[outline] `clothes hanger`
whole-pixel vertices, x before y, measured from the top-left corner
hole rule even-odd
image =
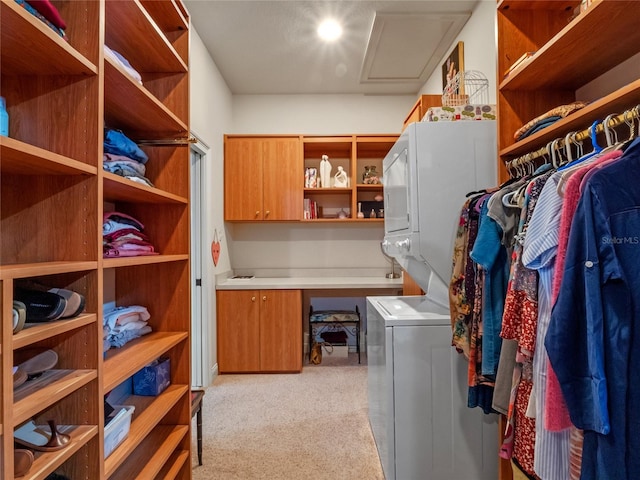
[[[598,144],[597,139],[597,127],[599,122],[596,120],[590,128],[590,137],[593,149],[593,151],[589,153],[585,154],[573,161],[562,166],[558,168],[558,171],[562,171],[572,166],[574,166],[588,159],[593,157],[601,152],[603,148]]]

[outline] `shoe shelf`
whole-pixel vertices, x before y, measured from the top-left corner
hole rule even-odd
[[[58,75],[97,75],[98,69],[95,63],[91,61],[75,49],[72,41],[66,42],[42,22],[13,1],[3,1],[0,5],[0,26],[2,50],[1,62],[3,74],[30,75],[50,75],[54,73]]]
[[[157,476],[157,478],[161,478],[165,480],[171,480],[176,479],[180,471],[190,457],[190,451],[176,451],[162,469]]]
[[[96,175],[97,171],[97,167],[78,161],[20,141],[9,137],[0,136],[0,158],[2,158],[1,170],[2,174],[27,175]]]
[[[135,406],[134,412],[128,437],[119,445],[105,461],[105,474],[107,478],[120,467],[135,450],[140,442],[146,438],[161,420],[190,389],[185,385],[171,385],[157,397],[146,397],[133,395],[123,400],[122,404]]]
[[[85,425],[63,426],[56,426],[60,432],[71,436],[71,441],[66,447],[60,450],[52,452],[34,452],[35,459],[33,464],[26,475],[20,478],[23,480],[29,480],[44,479],[52,471],[59,467],[76,453],[92,439],[96,437],[98,433],[98,427],[94,425]]]
[[[97,315],[94,313],[85,313],[70,319],[63,319],[44,323],[34,324],[27,326],[17,333],[13,335],[12,344],[14,349],[22,348],[48,339],[86,326],[97,322]]]
[[[77,272],[89,271],[97,269],[97,261],[49,261],[51,262],[31,263],[23,263],[11,265],[4,265],[0,266],[0,279],[21,279],[40,276]]]
[[[24,385],[14,393],[13,419],[14,427],[27,420],[39,412],[53,405],[97,378],[97,370],[89,369],[57,369],[44,372],[38,379],[32,380],[29,386]]]
[[[173,453],[186,438],[189,431],[189,427],[180,425],[173,426],[169,425],[158,425],[153,430],[130,456],[124,464],[111,475],[106,478],[128,480],[134,478],[149,479],[156,478]]]
[[[148,364],[188,338],[188,332],[164,332],[153,332],[127,343],[124,347],[107,351],[103,369],[104,373],[103,378],[103,387],[105,392],[108,392]]]

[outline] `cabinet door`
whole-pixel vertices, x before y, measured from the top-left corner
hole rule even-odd
[[[302,151],[299,137],[289,138],[269,138],[264,140],[263,149],[264,154],[263,171],[263,192],[264,220],[301,220],[303,207],[303,191],[304,181]]]
[[[239,372],[256,372],[260,370],[260,331],[259,312],[261,303],[259,299],[260,292],[248,290],[239,290],[235,291],[217,291],[217,328],[218,364],[220,373]]]
[[[224,200],[225,220],[263,220],[263,186],[262,182],[263,172],[262,162],[263,154],[262,140],[257,138],[228,138],[225,142],[224,183]]]
[[[260,370],[269,372],[280,371],[299,372],[302,368],[302,303],[300,290],[261,290],[260,295],[261,314],[260,319]]]

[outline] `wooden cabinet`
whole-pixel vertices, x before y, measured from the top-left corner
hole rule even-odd
[[[302,216],[302,166],[300,160],[300,141],[298,136],[278,137],[245,137],[225,136],[224,185],[225,221],[278,221],[299,220]]]
[[[314,223],[318,221],[345,222],[351,221],[383,223],[383,202],[374,198],[383,194],[383,187],[381,183],[373,184],[364,184],[363,175],[366,166],[373,166],[381,179],[382,175],[382,161],[397,139],[398,135],[345,135],[332,137],[314,136],[302,136],[304,169],[311,168],[318,170],[323,155],[327,155],[332,167],[332,177],[341,166],[349,179],[346,187],[336,187],[333,179],[328,188],[320,186],[304,189],[304,199],[313,202],[317,205],[317,218],[303,218]],[[338,216],[342,211],[347,217],[339,220]],[[364,217],[358,218],[359,206]],[[375,217],[370,213],[375,211]]]
[[[442,105],[442,95],[420,95],[410,111],[404,121],[402,131],[411,123],[422,121],[423,118],[429,108]]]
[[[640,51],[640,31],[637,27],[640,12],[635,1],[595,0],[573,20],[569,21],[574,9],[580,5],[579,0],[566,2],[501,0],[497,7],[498,43],[498,72],[504,72],[526,52],[537,52],[531,58],[502,79],[498,87],[499,154],[500,181],[509,178],[504,163],[537,150],[553,140],[563,138],[569,133],[586,129],[596,120],[601,121],[609,114],[620,113],[637,105],[640,94],[640,79],[610,82],[617,84],[584,108],[540,131],[517,142],[513,138],[515,131],[530,120],[556,106],[578,100],[577,91],[582,87]]]
[[[244,372],[300,372],[302,368],[302,299],[300,290],[218,290],[217,298],[218,367],[221,373]]]
[[[72,445],[59,451],[37,454],[35,462],[23,479],[44,478],[54,471],[74,479],[149,478],[170,471],[173,478],[190,478],[190,366],[189,337],[190,320],[189,237],[189,148],[186,143],[165,145],[166,139],[187,138],[189,130],[188,79],[188,14],[179,1],[58,1],[54,3],[67,25],[65,39],[14,1],[0,1],[0,90],[6,99],[10,121],[9,137],[0,137],[0,302],[2,321],[0,344],[2,403],[0,407],[1,478],[13,478],[13,429],[30,418],[41,424],[50,419],[71,427]],[[171,357],[171,386],[158,397],[127,396],[122,402],[136,406],[128,438],[104,461],[103,396],[160,355]],[[86,297],[85,311],[75,318],[32,325],[13,335],[11,305],[17,283],[32,279],[47,286],[71,289]],[[160,254],[155,256],[102,259],[102,212],[117,210],[139,218]],[[151,187],[102,171],[103,133],[103,126],[120,129],[136,142],[148,142],[143,148],[149,157],[146,176],[155,186]],[[103,356],[103,303],[109,297],[118,305],[144,304],[150,310],[152,333]],[[32,356],[31,349],[52,349],[58,354],[57,377],[37,387],[12,391],[12,367]],[[142,76],[142,86],[102,54],[105,43],[126,57]]]

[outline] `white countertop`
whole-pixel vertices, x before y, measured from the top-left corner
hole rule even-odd
[[[265,289],[380,289],[401,289],[403,284],[402,278],[394,279],[388,279],[383,276],[377,277],[351,277],[341,276],[339,277],[257,277],[246,280],[233,280],[227,279],[222,281],[216,285],[216,290],[242,290]]]

